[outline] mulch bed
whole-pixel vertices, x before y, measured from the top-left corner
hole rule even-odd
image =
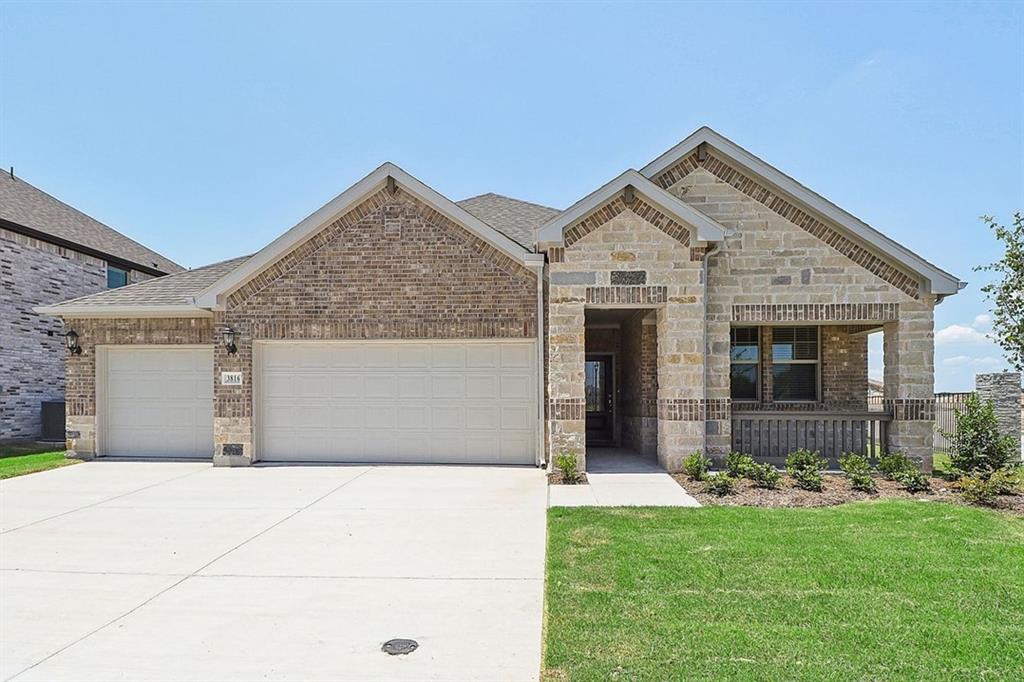
[[[954,483],[943,478],[929,477],[931,491],[924,493],[908,493],[897,483],[876,475],[877,493],[871,494],[852,490],[845,476],[837,474],[824,474],[823,492],[808,491],[797,488],[790,476],[783,474],[779,488],[774,490],[758,488],[748,479],[738,480],[736,492],[730,495],[718,496],[706,492],[706,483],[693,481],[682,474],[673,474],[673,478],[704,506],[747,506],[771,508],[786,507],[817,507],[832,506],[860,500],[897,499],[911,499],[937,501],[958,504],[966,504],[954,487]],[[994,508],[1024,516],[1024,495],[998,496]]]
[[[587,483],[586,473],[582,472],[578,473],[579,480],[574,483],[570,483],[564,480],[562,472],[556,469],[547,474],[548,481],[549,485],[571,485],[575,484],[582,485]]]

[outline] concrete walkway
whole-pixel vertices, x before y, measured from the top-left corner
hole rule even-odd
[[[540,669],[547,485],[542,470],[527,467],[315,466],[216,468],[202,463],[96,461],[0,482],[0,680],[536,680]],[[388,656],[380,647],[391,638],[415,638],[420,648],[406,656]]]
[[[665,506],[700,507],[699,503],[691,496],[652,458],[646,458],[627,450],[611,448],[592,448],[587,451],[587,485],[549,486],[548,506]]]

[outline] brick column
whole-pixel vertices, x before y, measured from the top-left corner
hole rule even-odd
[[[1017,445],[1016,451],[1020,456],[1021,444],[1021,373],[1002,372],[1000,373],[980,374],[976,375],[976,389],[979,400],[992,402],[998,422],[1000,434],[1012,436]]]
[[[657,333],[658,371],[658,461],[670,472],[680,471],[684,456],[704,448],[705,417],[703,395],[704,367],[703,308],[702,295],[681,295],[658,310]]]
[[[569,288],[552,285],[546,332],[548,336],[548,423],[549,455],[552,462],[558,454],[571,453],[576,454],[580,470],[586,470],[585,448],[585,324],[584,299],[563,290]]]
[[[890,452],[901,452],[921,462],[923,471],[932,471],[934,426],[935,422],[933,314],[932,300],[900,304],[898,320],[884,325],[884,403],[894,418],[889,427],[887,447]]]

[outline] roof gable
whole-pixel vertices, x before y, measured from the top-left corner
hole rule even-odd
[[[631,168],[582,199],[541,226],[537,234],[538,244],[564,244],[566,230],[572,225],[585,218],[628,188],[643,196],[657,208],[693,229],[693,242],[722,241],[729,231],[716,221],[693,208],[650,181],[635,170]]]
[[[156,275],[183,271],[181,266],[21,179],[7,173],[0,173],[0,223],[17,232],[21,228],[33,232],[32,236],[46,241],[48,236],[72,248],[77,245],[97,254],[135,266],[141,271]]]
[[[384,164],[356,183],[262,249],[241,265],[219,279],[197,296],[196,304],[204,308],[221,308],[228,295],[357,206],[365,199],[387,187],[392,182],[444,216],[457,223],[499,251],[518,262],[525,264],[543,259],[542,255],[534,254],[520,244],[500,232],[393,164],[389,162]]]
[[[707,158],[707,148],[744,173],[747,178],[734,178],[734,186],[757,199],[773,210],[812,233],[823,232],[832,226],[838,228],[847,241],[839,250],[856,262],[862,262],[874,256],[878,261],[877,270],[892,269],[890,262],[921,278],[928,292],[941,296],[954,294],[966,285],[956,277],[942,270],[891,239],[708,127],[702,127],[640,170],[641,174],[662,187],[669,187],[694,168],[694,163],[703,163]],[[749,180],[752,176],[761,186],[751,188]]]

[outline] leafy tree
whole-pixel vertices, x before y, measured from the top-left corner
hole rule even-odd
[[[1015,212],[1012,227],[1001,226],[992,216],[983,216],[982,220],[994,231],[996,238],[1005,246],[1005,253],[1001,259],[992,264],[976,267],[975,271],[987,271],[997,273],[998,279],[980,288],[995,307],[993,311],[993,332],[995,339],[1003,349],[1007,360],[1019,371],[1024,371],[1024,216],[1019,212]]]
[[[1000,435],[997,419],[991,401],[982,402],[974,393],[967,397],[962,409],[956,409],[956,420],[957,426],[955,433],[941,432],[950,442],[950,463],[958,473],[974,473],[985,479],[1015,458],[1017,450],[1016,442],[1012,437]]]

